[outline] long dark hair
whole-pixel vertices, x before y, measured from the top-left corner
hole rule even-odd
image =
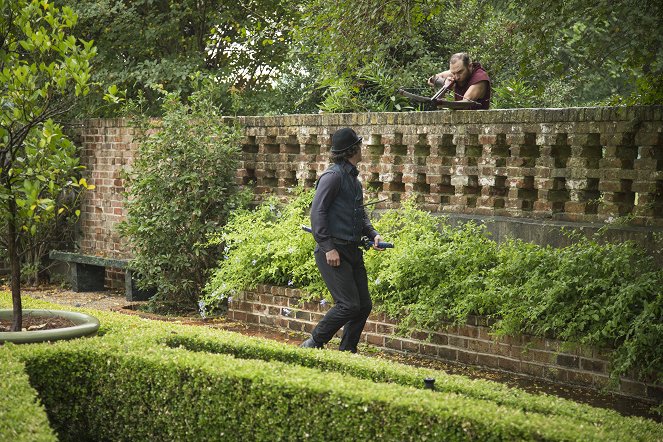
[[[330,152],[330,162],[337,163],[341,163],[355,155],[361,148],[361,141],[355,145],[343,151],[339,152]]]

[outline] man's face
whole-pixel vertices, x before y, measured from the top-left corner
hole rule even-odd
[[[450,70],[453,77],[456,83],[460,86],[464,86],[469,79],[471,74],[471,70],[466,66],[464,64],[462,60],[457,60],[453,63],[450,63]]]
[[[362,150],[363,146],[361,142],[359,144],[359,148],[355,154],[354,153],[353,157],[355,160],[355,164],[361,161],[362,159]]]

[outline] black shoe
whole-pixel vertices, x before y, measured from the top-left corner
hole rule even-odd
[[[308,339],[301,343],[299,347],[304,348],[321,348],[324,346],[323,345],[316,342],[313,338],[314,337],[309,337]]]

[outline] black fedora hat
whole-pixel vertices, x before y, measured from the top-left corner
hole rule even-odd
[[[361,142],[363,138],[358,136],[353,129],[349,128],[343,128],[338,130],[333,134],[332,139],[332,145],[331,152],[338,153],[342,152],[348,149]]]

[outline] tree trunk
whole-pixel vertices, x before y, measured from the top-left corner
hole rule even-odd
[[[22,327],[22,306],[20,286],[20,260],[18,250],[16,226],[16,205],[14,201],[10,201],[9,206],[10,216],[8,222],[8,242],[8,250],[11,272],[11,286],[13,310],[13,319],[11,331],[21,331]]]

